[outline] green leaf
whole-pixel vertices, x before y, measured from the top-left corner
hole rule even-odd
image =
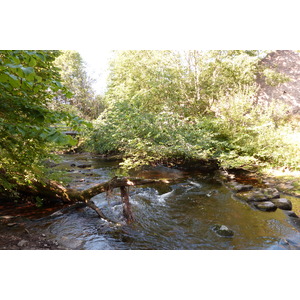
[[[18,57],[12,56],[12,58],[15,64],[20,64],[20,59]]]
[[[15,69],[15,73],[20,77],[22,77],[20,78],[24,77],[24,74],[21,68],[23,66],[20,67]]]
[[[9,79],[8,75],[4,73],[3,73],[1,74],[0,75],[0,82],[7,82]]]
[[[26,133],[22,128],[18,127],[16,127],[17,131],[20,133],[21,133],[22,136],[25,136],[26,134]]]
[[[16,88],[21,86],[21,82],[19,81],[18,77],[12,74],[6,74],[8,75],[9,83],[10,83],[12,87]]]
[[[72,146],[74,146],[79,142],[77,140],[68,135],[66,136],[67,140],[66,138],[67,145],[68,144]]]
[[[31,67],[21,67],[22,71],[24,72],[25,76],[30,74],[33,73],[34,73],[34,69]]]
[[[26,76],[26,80],[30,82],[32,85],[32,83],[36,77],[34,73],[31,73]]]
[[[42,82],[43,78],[42,80],[42,77],[41,77],[37,75],[36,74],[35,78],[37,81],[38,82]]]
[[[72,92],[68,91],[65,95],[66,98],[68,99],[72,98],[73,94]]]
[[[60,83],[62,82],[56,81],[53,82],[60,88],[63,88],[63,85]]]
[[[44,55],[40,53],[36,53],[35,56],[36,57],[39,59],[43,61],[46,61],[46,57]]]
[[[14,68],[12,69],[16,68],[20,68],[24,67],[20,64],[6,64],[6,67],[10,68]]]
[[[36,62],[37,63],[35,59],[32,57],[30,59],[29,65],[28,63],[29,67],[33,67],[36,66]]]

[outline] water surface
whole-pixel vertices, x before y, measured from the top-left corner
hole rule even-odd
[[[136,221],[132,225],[127,225],[122,215],[122,206],[118,188],[108,197],[104,194],[99,194],[93,198],[94,203],[101,208],[107,216],[121,223],[123,226],[117,226],[106,221],[99,219],[96,213],[89,208],[79,208],[39,221],[33,222],[32,226],[35,231],[43,230],[47,232],[49,236],[66,246],[73,249],[195,249],[199,250],[228,249],[281,249],[280,239],[291,239],[300,241],[298,226],[281,210],[273,212],[264,212],[253,209],[245,203],[233,198],[231,192],[219,182],[215,180],[213,174],[206,174],[195,171],[191,172],[161,167],[147,169],[133,175],[148,178],[177,178],[176,183],[150,185],[130,188],[130,200],[132,204],[133,213]],[[68,175],[72,180],[69,186],[84,189],[97,183],[109,180],[118,170],[117,162],[83,156],[65,155],[63,159],[63,163],[56,167],[69,171]],[[232,238],[218,236],[211,228],[216,224],[224,225],[235,232]]]

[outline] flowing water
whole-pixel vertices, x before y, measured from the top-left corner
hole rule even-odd
[[[280,243],[281,239],[291,239],[295,241],[300,241],[299,226],[290,219],[283,211],[278,209],[274,212],[264,212],[253,209],[245,203],[233,198],[231,192],[219,182],[214,179],[213,174],[206,174],[194,171],[184,171],[162,167],[147,169],[133,175],[148,178],[177,178],[176,183],[151,185],[130,188],[130,199],[135,220],[133,224],[127,225],[122,215],[122,206],[118,188],[112,195],[99,194],[93,198],[94,203],[109,217],[119,222],[123,226],[118,226],[100,219],[94,211],[86,207],[79,207],[38,220],[32,221],[31,230],[47,232],[47,236],[72,249],[204,249],[281,249]],[[118,171],[118,163],[86,156],[64,155],[62,163],[55,168],[67,170],[72,181],[69,186],[81,189],[85,189],[97,183],[108,180]],[[211,228],[216,224],[225,225],[235,233],[233,237],[223,237],[216,234]]]

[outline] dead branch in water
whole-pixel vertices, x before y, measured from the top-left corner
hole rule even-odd
[[[106,217],[100,209],[93,202],[91,198],[101,193],[105,192],[107,193],[111,191],[115,188],[120,188],[121,192],[121,197],[123,204],[123,214],[126,219],[127,223],[131,223],[134,220],[129,199],[128,189],[125,187],[143,185],[157,183],[168,183],[171,181],[164,179],[143,179],[139,178],[115,177],[110,180],[96,185],[88,189],[81,191],[66,188],[53,181],[48,184],[49,185],[43,186],[39,185],[37,191],[40,196],[48,198],[50,197],[54,197],[59,199],[66,203],[83,202],[87,204],[87,206],[95,210],[99,217],[107,220],[113,222]]]

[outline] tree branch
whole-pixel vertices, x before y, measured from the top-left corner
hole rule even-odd
[[[89,207],[96,211],[99,217],[115,223],[115,222],[107,218],[103,213],[90,199],[95,196],[101,193],[111,191],[115,188],[120,188],[121,192],[121,196],[123,204],[123,213],[128,223],[132,223],[134,219],[131,210],[131,206],[129,200],[129,196],[126,187],[133,186],[150,184],[157,183],[169,183],[170,181],[166,179],[143,179],[139,178],[115,177],[110,180],[96,185],[88,189],[81,191],[66,188],[62,186],[57,183],[52,181],[46,186],[38,185],[37,192],[44,197],[54,197],[59,199],[67,203],[81,202],[85,202]]]

